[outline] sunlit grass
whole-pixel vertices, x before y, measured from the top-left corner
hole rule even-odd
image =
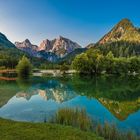
[[[96,136],[95,133],[82,131],[79,129],[69,126],[64,126],[55,124],[43,123],[35,123],[23,122],[19,122],[2,119],[0,117],[0,140],[103,140],[105,139]]]

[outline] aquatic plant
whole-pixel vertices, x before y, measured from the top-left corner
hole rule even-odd
[[[75,109],[69,108],[61,108],[63,109],[59,109],[57,113],[55,115],[52,120],[52,122],[65,125],[71,125],[71,126],[80,128],[82,130],[88,131],[86,130],[91,130],[92,126],[92,122],[90,118],[87,114],[85,110],[86,109],[73,108]]]
[[[71,126],[78,128],[84,131],[88,131],[93,132],[97,135],[102,137],[106,140],[140,140],[140,138],[132,131],[125,132],[121,132],[116,126],[116,125],[105,122],[102,126],[100,123],[96,123],[96,125],[95,125],[93,120],[89,117],[85,109],[75,108],[60,108],[56,113],[54,117],[52,118],[50,122],[53,123],[54,123]]]

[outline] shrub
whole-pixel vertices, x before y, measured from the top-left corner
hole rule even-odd
[[[28,58],[24,56],[22,58],[18,63],[17,67],[16,68],[17,72],[20,77],[27,77],[31,74],[32,68],[32,66]]]

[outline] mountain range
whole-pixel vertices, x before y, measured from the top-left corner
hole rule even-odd
[[[123,45],[125,49],[124,52],[127,53],[131,54],[132,50],[134,54],[140,54],[140,29],[135,27],[129,19],[123,19],[117,24],[104,36],[96,43],[95,44],[93,43],[90,44],[84,48],[77,43],[71,40],[61,36],[52,40],[44,39],[38,46],[33,44],[27,38],[25,41],[21,42],[15,42],[15,44],[14,44],[8,40],[6,36],[4,34],[0,33],[0,47],[9,48],[14,48],[26,53],[32,57],[42,58],[49,61],[53,62],[68,61],[72,61],[76,55],[77,55],[84,52],[88,49],[95,47],[99,47],[99,49],[101,45],[103,49],[107,49],[107,47],[111,50],[112,45],[114,49],[114,45],[115,46],[120,49],[119,47]],[[129,45],[129,51],[126,51],[126,48],[127,50]],[[111,46],[111,47],[109,47],[107,46]]]
[[[60,36],[57,38],[52,40],[48,40],[48,39],[42,41],[39,46],[35,45],[33,45],[27,38],[25,41],[21,42],[15,42],[15,44],[16,48],[17,48],[31,55],[32,56],[42,58],[44,58],[52,62],[55,62],[61,59],[62,58],[63,58],[69,54],[73,52],[77,49],[82,49],[82,47],[76,43],[72,41],[69,39],[65,38],[61,36]]]

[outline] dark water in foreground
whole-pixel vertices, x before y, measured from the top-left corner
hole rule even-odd
[[[50,119],[53,115],[59,108],[68,107],[78,107],[85,108],[90,116],[96,121],[99,122],[104,123],[105,121],[116,124],[120,129],[124,130],[133,130],[139,134],[140,134],[140,79],[136,78],[129,77],[125,78],[111,77],[99,77],[93,78],[85,77],[81,78],[78,76],[66,76],[68,77],[50,78],[52,77],[44,78],[38,77],[34,77],[29,80],[21,80],[19,79],[15,81],[9,81],[3,80],[5,79],[0,80],[0,117],[14,120],[23,121],[39,122],[43,122],[45,118]]]

